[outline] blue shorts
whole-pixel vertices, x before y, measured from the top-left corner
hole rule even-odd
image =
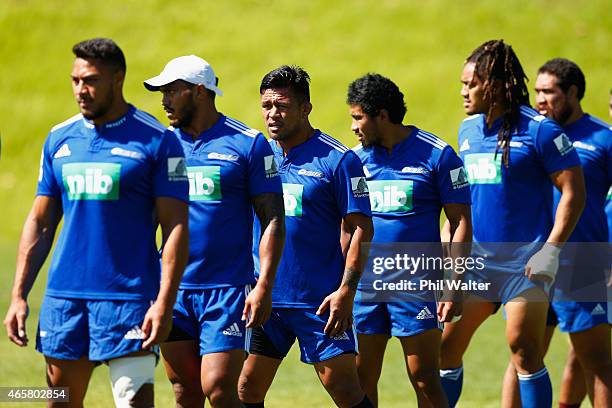
[[[524,292],[533,288],[539,288],[549,294],[551,288],[547,288],[542,280],[532,281],[520,271],[511,272],[499,270],[494,268],[489,268],[481,271],[468,270],[465,275],[464,280],[471,280],[480,283],[491,283],[487,291],[472,291],[470,294],[483,298],[490,302],[495,303],[501,302],[504,305]]]
[[[227,287],[207,289],[191,289],[179,290],[173,312],[173,325],[189,336],[185,338],[178,338],[174,335],[175,329],[167,341],[191,339],[199,339],[199,349],[201,355],[237,349],[245,350],[251,330],[245,328],[246,322],[241,319],[246,297],[251,288],[250,284],[242,287]]]
[[[350,353],[357,354],[357,339],[354,330],[350,330],[332,338],[324,333],[324,328],[329,317],[329,313],[319,316],[316,315],[317,308],[273,308],[270,319],[258,330],[259,334],[257,342],[250,344],[249,353],[265,355],[275,358],[284,358],[297,338],[301,353],[301,361],[310,364],[327,360],[342,354]],[[273,353],[265,351],[272,349]]]
[[[553,301],[550,306],[547,324],[554,325],[558,323],[560,331],[564,332],[573,333],[584,331],[603,323],[609,323],[608,318],[608,304],[605,302],[586,302],[564,301]]]
[[[359,294],[355,300],[354,311],[355,326],[357,334],[382,334],[399,337],[412,336],[434,328],[443,329],[442,324],[438,322],[437,313],[437,306],[436,302],[363,302],[358,299]]]
[[[91,300],[58,298],[45,295],[41,306],[38,330],[36,341],[36,350],[48,357],[66,360],[76,360],[84,356],[93,361],[105,361],[124,356],[137,351],[141,351],[143,333],[140,328],[151,302],[147,301],[117,300]],[[158,355],[158,346],[151,350]]]

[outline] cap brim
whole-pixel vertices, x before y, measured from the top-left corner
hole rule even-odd
[[[160,87],[168,84],[178,79],[176,78],[171,78],[162,74],[155,77],[149,79],[143,82],[145,88],[150,91],[158,91]]]

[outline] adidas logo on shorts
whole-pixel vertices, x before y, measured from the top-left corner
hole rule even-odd
[[[606,314],[605,310],[604,309],[600,303],[598,303],[593,309],[591,313],[591,315],[601,315]]]
[[[227,336],[231,336],[242,337],[243,335],[237,323],[233,323],[232,325],[225,329],[222,333]]]
[[[141,327],[135,326],[127,332],[124,336],[124,339],[133,340],[140,340],[144,338],[144,334],[140,328]]]
[[[331,338],[334,340],[340,341],[343,340],[349,340],[348,334],[345,332],[342,333],[337,335]]]
[[[427,306],[425,306],[419,313],[416,317],[416,319],[421,320],[429,319],[433,319],[435,317],[434,316],[431,312]]]

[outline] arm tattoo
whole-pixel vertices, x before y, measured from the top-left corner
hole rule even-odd
[[[361,272],[355,268],[351,267],[346,267],[343,277],[342,281],[342,285],[347,285],[351,289],[355,291],[357,290],[357,287],[361,277]]]
[[[284,235],[284,222],[280,222],[284,216],[284,203],[282,194],[278,193],[263,193],[252,198],[253,207],[261,225],[261,233],[263,233],[271,223],[276,226],[272,230],[275,235],[282,234]]]

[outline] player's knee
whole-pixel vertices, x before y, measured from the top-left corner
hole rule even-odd
[[[218,401],[222,402],[230,400],[236,400],[238,396],[237,391],[237,379],[228,377],[228,376],[221,373],[213,372],[209,372],[203,380],[202,390],[213,406],[219,406],[213,402]],[[221,406],[228,405],[226,404],[221,404]]]
[[[600,353],[598,349],[595,348],[582,351],[576,351],[577,355],[577,360],[584,370],[589,371],[596,374],[599,373],[612,370],[612,361],[608,358],[602,358],[602,353]]]
[[[414,385],[415,391],[428,395],[431,395],[441,391],[441,387],[439,373],[438,369],[434,371],[428,370],[418,370],[415,372],[411,372],[412,381]]]
[[[204,402],[204,396],[200,387],[199,383],[193,384],[187,386],[177,380],[174,382],[172,382],[172,386],[177,406],[185,407],[196,406],[202,406]]]
[[[536,346],[532,343],[522,339],[518,339],[511,342],[510,347],[512,354],[512,362],[519,371],[535,372],[541,368],[543,363],[543,359],[542,350]]]
[[[155,357],[152,353],[147,355],[121,358],[110,360],[109,365],[113,396],[116,407],[150,407],[154,405],[153,390],[155,363]]]
[[[363,399],[364,393],[359,383],[355,383],[346,379],[345,377],[330,375],[322,381],[326,389],[335,402],[340,406],[352,406],[358,403]]]
[[[238,393],[241,401],[246,402],[259,402],[264,401],[267,391],[267,389],[263,381],[258,381],[257,376],[255,375],[246,375],[242,373],[239,380],[238,385]]]

